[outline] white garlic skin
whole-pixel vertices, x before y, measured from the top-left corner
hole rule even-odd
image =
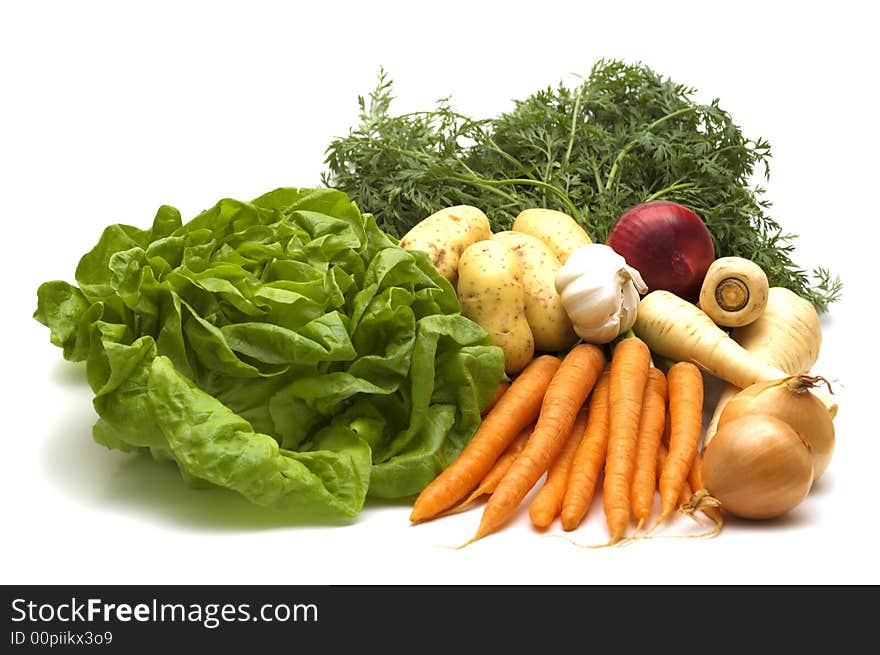
[[[578,336],[585,341],[596,344],[608,343],[632,327],[635,321],[641,294],[647,293],[648,289],[638,271],[627,265],[624,258],[607,245],[595,243],[582,246],[573,251],[557,274],[555,284],[557,292]]]

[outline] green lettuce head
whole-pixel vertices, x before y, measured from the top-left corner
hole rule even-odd
[[[473,433],[504,371],[503,355],[480,326],[462,316],[453,288],[433,267],[424,253],[402,249],[339,190],[279,188],[248,203],[225,198],[184,225],[176,209],[162,206],[148,231],[121,224],[106,228],[97,245],[78,262],[75,286],[59,280],[40,285],[35,318],[50,328],[52,343],[62,348],[66,359],[85,362],[98,419],[92,434],[101,445],[126,451],[148,449],[157,457],[174,459],[185,478],[233,489],[259,505],[279,508],[300,519],[355,516],[368,496],[400,498],[416,494],[458,455]]]

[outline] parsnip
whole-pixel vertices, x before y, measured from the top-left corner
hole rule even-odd
[[[769,291],[766,307],[760,317],[750,324],[733,330],[731,337],[753,356],[781,370],[789,376],[808,372],[817,361],[822,340],[821,328],[818,315],[812,304],[786,288],[773,286]],[[738,386],[727,384],[722,390],[713,416],[707,428],[703,443],[707,445],[714,436],[719,418],[725,406],[740,390]],[[817,393],[834,419],[838,405],[826,395]]]
[[[699,307],[665,290],[654,290],[641,299],[633,330],[649,347],[652,352],[675,361],[690,361],[711,374],[741,389],[757,381],[769,380],[787,377],[785,372],[752,355],[713,322]]]
[[[817,362],[822,340],[821,328],[818,315],[812,304],[786,288],[773,286],[769,291],[767,304],[761,316],[754,323],[732,330],[731,337],[753,355],[789,374],[799,374],[807,371]]]
[[[768,278],[763,270],[753,261],[739,257],[722,257],[714,261],[710,266],[703,281],[699,297],[699,306],[718,326],[733,327],[746,326],[759,318],[765,309],[769,292]]]

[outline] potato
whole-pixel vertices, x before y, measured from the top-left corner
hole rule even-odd
[[[498,346],[503,350],[505,358],[505,370],[509,376],[519,372],[533,359],[535,348],[533,336],[525,315],[525,292],[523,284],[523,272],[519,257],[505,245],[497,241],[484,240],[471,245],[462,253],[459,263],[458,295],[462,314],[477,323],[489,333],[492,344]]]
[[[560,262],[564,264],[571,252],[581,246],[591,244],[592,240],[579,223],[570,216],[562,212],[543,208],[530,208],[520,212],[513,223],[512,230],[534,236],[545,242],[553,251]]]
[[[467,247],[478,241],[490,238],[491,230],[487,215],[477,208],[467,205],[461,205],[444,208],[422,220],[400,239],[399,245],[406,249],[421,250],[427,252],[433,264],[440,274],[450,281],[455,288],[457,282],[460,256]]]
[[[548,245],[543,241],[531,235],[513,231],[503,231],[493,235],[490,239],[504,244],[518,256],[523,270],[523,283],[525,294],[525,315],[532,332],[536,351],[555,352],[565,350],[576,342],[578,338],[555,287],[556,274],[562,265]]]

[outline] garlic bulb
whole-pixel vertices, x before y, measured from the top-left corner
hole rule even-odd
[[[573,251],[556,275],[555,284],[557,292],[578,336],[585,341],[597,344],[607,343],[631,328],[635,321],[640,298],[648,289],[638,271],[627,265],[624,258],[607,245],[595,243],[582,246]]]

